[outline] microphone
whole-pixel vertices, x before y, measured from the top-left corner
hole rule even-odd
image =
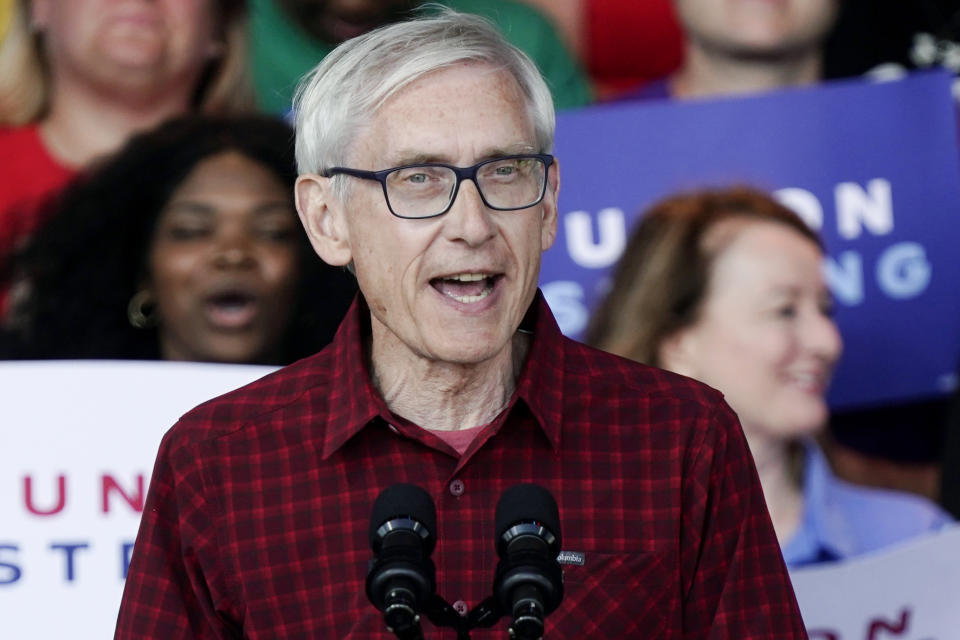
[[[436,510],[433,500],[425,490],[415,485],[400,483],[383,490],[373,504],[368,538],[375,557],[370,562],[366,583],[367,597],[374,606],[383,613],[384,621],[388,629],[400,639],[422,640],[423,636],[419,624],[421,612],[434,595],[436,589],[435,568],[430,556],[436,544]]]
[[[561,537],[558,508],[555,500],[548,490],[536,484],[519,484],[507,489],[502,495],[495,510],[496,546],[500,561],[496,569],[494,581],[494,596],[503,611],[512,615],[513,622],[509,630],[512,638],[523,640],[537,640],[543,636],[545,616],[557,609],[563,597],[563,574],[557,558],[560,551]]]

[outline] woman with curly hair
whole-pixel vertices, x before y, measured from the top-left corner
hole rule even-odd
[[[296,175],[291,128],[279,120],[257,116],[233,117],[185,116],[132,139],[122,150],[89,172],[63,193],[49,222],[15,262],[19,288],[13,304],[7,357],[157,359],[284,364],[318,350],[331,338],[357,287],[353,276],[321,262],[313,252],[295,213],[292,190]]]

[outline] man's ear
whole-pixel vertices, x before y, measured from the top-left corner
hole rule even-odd
[[[352,261],[352,253],[343,204],[333,192],[331,179],[312,174],[298,176],[295,187],[295,199],[297,211],[315,252],[327,263],[336,266],[344,266]]]
[[[555,158],[553,164],[548,168],[546,189],[541,206],[541,215],[542,219],[541,230],[541,250],[545,251],[551,247],[555,240],[558,228],[558,197],[560,182],[559,162]]]

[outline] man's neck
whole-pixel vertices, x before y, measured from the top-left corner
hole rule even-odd
[[[517,332],[509,348],[488,361],[467,365],[453,364],[428,360],[403,349],[382,349],[377,343],[371,346],[371,369],[374,385],[394,413],[430,430],[460,430],[484,425],[494,420],[508,404],[516,387],[519,374],[529,348],[530,335]]]
[[[49,112],[41,122],[41,133],[49,152],[62,164],[75,168],[86,166],[93,160],[116,150],[133,134],[153,128],[170,117],[186,112],[189,108],[190,94],[185,91],[149,96],[128,96],[121,100],[117,94],[107,95],[93,87],[64,79],[53,96]]]
[[[669,79],[672,96],[680,98],[697,98],[758,92],[788,87],[803,86],[816,83],[821,77],[821,54],[815,49],[777,58],[750,58],[727,56],[715,50],[708,51],[691,42],[687,46],[684,66]]]

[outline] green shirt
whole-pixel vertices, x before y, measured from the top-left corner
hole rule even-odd
[[[301,28],[272,0],[250,0],[250,51],[254,85],[260,106],[269,112],[283,114],[289,113],[293,94],[301,77],[313,68],[335,46],[318,40]],[[440,4],[461,12],[484,16],[499,26],[507,39],[530,56],[539,68],[552,92],[556,109],[562,109],[587,105],[592,97],[585,75],[551,23],[533,7],[511,0],[441,0]]]

